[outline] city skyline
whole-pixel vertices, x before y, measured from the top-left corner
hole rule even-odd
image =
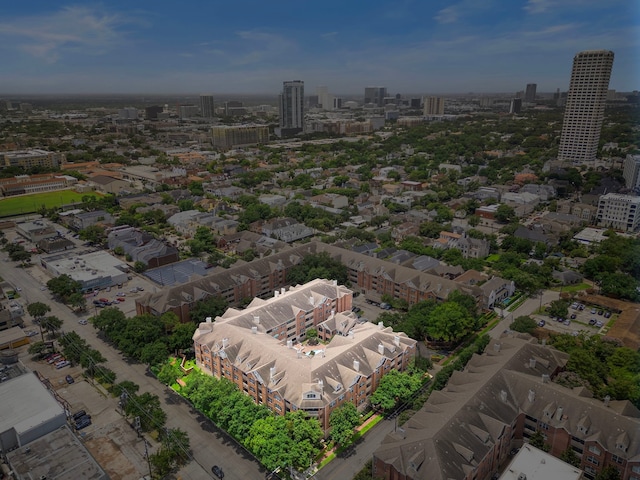
[[[595,49],[613,50],[617,56],[609,87],[623,92],[639,88],[640,8],[628,0],[613,0],[604,4],[593,0],[521,0],[506,3],[495,0],[474,3],[470,0],[422,2],[408,0],[393,5],[375,0],[365,7],[330,1],[313,10],[299,2],[283,1],[275,5],[251,1],[228,4],[188,4],[177,10],[173,4],[138,2],[131,4],[118,0],[104,4],[54,4],[42,0],[5,4],[0,22],[0,42],[4,64],[0,79],[0,94],[193,93],[277,93],[286,79],[301,79],[312,89],[323,84],[334,94],[360,94],[367,85],[384,85],[390,94],[411,92],[424,94],[516,92],[535,82],[538,92],[567,91],[572,58],[579,51]]]

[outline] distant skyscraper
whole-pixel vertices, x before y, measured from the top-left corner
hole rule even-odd
[[[371,103],[381,107],[384,105],[384,99],[387,95],[387,91],[386,87],[365,87],[364,99],[364,103],[367,104]]]
[[[435,97],[431,96],[425,98],[424,105],[424,115],[444,115],[444,97]]]
[[[318,103],[323,110],[334,110],[334,105],[333,98],[335,97],[328,92],[328,87],[324,86],[316,86],[316,91],[318,98]]]
[[[515,98],[511,100],[509,113],[513,114],[517,114],[521,113],[522,107],[522,99],[520,98]]]
[[[304,81],[294,80],[296,81],[287,81],[283,82],[283,90],[280,96],[280,127],[282,136],[294,135],[304,130]]]
[[[528,103],[535,103],[536,98],[536,94],[537,84],[533,83],[526,85],[526,90],[525,92],[524,101]]]
[[[579,52],[574,58],[569,89],[566,100],[566,104],[558,154],[558,159],[576,162],[592,161],[596,159],[597,149],[600,137],[608,88],[614,57],[614,52],[603,50]]]
[[[214,99],[212,95],[204,94],[200,96],[200,108],[201,116],[205,118],[213,118],[215,115],[214,103]]]

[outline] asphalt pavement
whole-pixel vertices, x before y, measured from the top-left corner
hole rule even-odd
[[[148,392],[158,396],[163,409],[167,414],[166,428],[180,428],[189,435],[193,460],[178,472],[179,478],[186,480],[215,479],[210,468],[215,464],[223,468],[226,479],[235,480],[264,479],[266,473],[262,466],[245,451],[218,429],[207,419],[193,410],[187,402],[148,373],[145,365],[127,362],[120,352],[98,338],[97,333],[91,325],[80,325],[77,321],[90,317],[94,312],[76,315],[67,307],[53,300],[48,290],[41,290],[42,284],[36,277],[40,278],[42,271],[30,276],[30,269],[40,269],[36,266],[25,269],[16,268],[14,262],[5,262],[6,254],[2,253],[0,263],[0,276],[10,279],[11,283],[21,288],[21,301],[26,307],[26,303],[41,302],[48,304],[51,308],[51,314],[63,320],[62,331],[75,331],[93,348],[98,349],[107,360],[105,365],[116,373],[118,381],[130,380],[140,386],[139,393]],[[117,406],[117,399],[113,398],[114,410]],[[27,313],[25,320],[29,323],[30,319]]]

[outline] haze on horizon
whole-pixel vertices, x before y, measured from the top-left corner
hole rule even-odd
[[[630,0],[516,0],[509,2],[494,0],[425,1],[403,0],[396,2],[369,1],[366,5],[330,0],[321,4],[284,0],[276,4],[255,0],[232,2],[189,2],[178,7],[171,2],[128,2],[116,0],[105,3],[62,3],[30,0],[4,4],[0,25],[0,47],[4,64],[0,76],[0,94],[178,94],[213,93],[277,94],[285,80],[303,79],[307,94],[313,94],[317,85],[326,85],[333,94],[362,94],[365,85],[386,86],[389,93],[489,93],[522,91],[527,83],[537,83],[539,93],[568,89],[573,56],[579,51],[595,49],[613,50],[616,54],[609,88],[621,91],[638,90],[640,82],[640,4]]]

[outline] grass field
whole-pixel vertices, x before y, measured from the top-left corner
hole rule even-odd
[[[81,202],[82,197],[88,193],[80,193],[70,190],[61,190],[59,191],[45,192],[37,194],[25,195],[0,199],[0,217],[25,214],[31,213],[36,211],[44,205],[48,208],[57,207],[76,202]],[[91,192],[91,195],[100,196],[96,192]]]

